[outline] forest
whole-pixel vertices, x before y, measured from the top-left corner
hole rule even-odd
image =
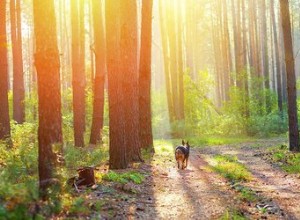
[[[300,219],[300,149],[298,117],[300,104],[300,1],[294,0],[0,0],[0,220],[13,219],[214,219],[222,220],[253,219]]]

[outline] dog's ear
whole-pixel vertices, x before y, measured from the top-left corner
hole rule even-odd
[[[182,144],[184,147],[185,143],[184,140],[182,140]]]
[[[187,146],[191,146],[189,144],[189,141],[187,141],[186,144]]]

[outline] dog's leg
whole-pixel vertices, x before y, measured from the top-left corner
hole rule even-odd
[[[185,163],[185,168],[187,168],[188,162],[188,158],[186,158]]]

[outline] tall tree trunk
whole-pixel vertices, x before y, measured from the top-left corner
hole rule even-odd
[[[0,140],[2,140],[10,136],[10,127],[9,114],[8,93],[8,60],[7,56],[8,50],[7,42],[6,21],[6,1],[0,1],[0,56],[0,104],[1,102],[0,109]]]
[[[184,74],[183,63],[183,21],[182,10],[182,1],[178,0],[180,1],[177,1],[178,18],[177,21],[177,36],[178,34],[177,41],[177,49],[178,71],[178,91],[179,95],[178,99],[179,105],[179,119],[180,121],[184,121],[185,118],[184,113],[184,85],[183,78]]]
[[[289,149],[292,151],[300,151],[299,144],[298,118],[297,115],[297,95],[296,86],[295,67],[293,51],[293,46],[291,28],[290,18],[289,5],[289,0],[280,0],[280,6],[282,26],[285,51],[285,58],[287,78],[288,107],[289,129]]]
[[[25,110],[24,101],[25,97],[24,80],[23,67],[22,48],[21,15],[20,0],[11,0],[10,3],[11,28],[12,47],[13,61],[13,119],[18,123],[23,123],[25,119]]]
[[[141,147],[151,149],[154,153],[153,140],[152,130],[151,115],[151,68],[152,30],[152,14],[153,0],[142,0],[142,18],[141,41],[141,46],[139,72],[139,107],[140,115],[139,113],[140,135]]]
[[[231,57],[230,52],[229,33],[228,27],[227,4],[227,0],[221,0],[220,5],[222,14],[222,18],[221,27],[222,32],[221,36],[222,38],[221,42],[222,46],[223,66],[223,78],[225,101],[229,101],[229,89],[231,82],[230,72],[231,68],[231,60],[230,62]]]
[[[247,48],[249,48],[248,43],[247,33],[246,22],[246,11],[245,0],[239,0],[240,3],[242,8],[241,7],[242,13],[242,36],[243,34],[242,42],[243,46],[242,51],[242,55],[243,59],[242,60],[242,64],[244,72],[243,76],[244,80],[244,88],[245,94],[244,99],[245,113],[245,117],[248,118],[249,118],[250,114],[249,99],[250,99],[249,88],[249,82],[248,77],[249,79],[249,73],[247,69],[249,61],[248,62],[248,57]]]
[[[216,89],[216,98],[218,107],[221,107],[222,100],[222,96],[221,92],[222,90],[222,86],[220,81],[221,71],[221,59],[219,50],[220,51],[221,51],[219,39],[220,39],[218,35],[219,33],[218,28],[218,24],[216,24],[218,21],[218,19],[214,19],[213,15],[213,9],[215,5],[214,3],[211,3],[211,8],[212,8],[211,12],[211,16],[212,34],[213,43],[214,55],[214,62],[215,68],[214,66],[215,71]]]
[[[283,103],[287,103],[288,96],[287,93],[287,76],[285,58],[285,52],[283,34],[282,22],[281,17],[279,20],[278,18],[279,28],[278,32],[279,38],[279,45],[278,43],[279,48],[280,66],[281,71],[282,87],[282,91]],[[280,14],[280,8],[278,13]]]
[[[136,0],[122,0],[120,6],[121,11],[120,15],[121,27],[120,50],[122,59],[120,65],[121,63],[121,74],[124,75],[122,84],[123,86],[124,101],[124,105],[125,113],[124,111],[125,129],[125,139],[126,153],[129,161],[141,161],[140,145],[139,130],[139,105],[138,98],[139,100],[138,87],[138,69],[137,48],[138,44],[137,35],[137,6]],[[131,13],[127,14],[129,10]]]
[[[90,144],[95,144],[101,139],[101,134],[103,125],[104,103],[104,91],[105,73],[106,53],[105,46],[104,25],[104,21],[102,12],[103,4],[99,1],[92,0],[93,16],[94,31],[95,59],[95,71],[94,90],[93,113],[91,133],[90,140]]]
[[[170,72],[170,68],[171,64],[170,63],[168,47],[168,37],[166,31],[167,27],[166,20],[166,14],[164,13],[163,6],[163,0],[159,0],[159,7],[160,27],[160,31],[162,40],[162,44],[164,63],[164,69],[166,86],[167,100],[168,104],[169,120],[170,124],[172,124],[175,120],[175,114],[173,106],[172,93],[171,81]]]
[[[264,83],[264,88],[268,90],[270,89],[269,70],[269,64],[268,45],[267,26],[267,18],[266,14],[267,12],[266,8],[266,4],[265,0],[261,0],[261,30],[262,56],[263,69]],[[265,107],[266,105],[266,112],[269,113],[271,112],[271,103],[270,96],[267,95],[265,98],[266,98]]]
[[[173,109],[175,120],[176,121],[178,121],[179,117],[179,105],[178,98],[179,100],[178,87],[178,75],[177,64],[176,43],[176,39],[175,18],[175,3],[174,5],[172,1],[165,1],[166,7],[165,6],[167,21],[167,30],[166,34],[168,35],[167,40],[168,47],[169,51],[170,67],[170,79],[172,91],[172,97]]]
[[[53,160],[54,158],[52,148],[52,144],[62,142],[62,125],[61,104],[60,81],[60,70],[59,53],[57,43],[56,22],[55,15],[54,2],[51,0],[44,1],[38,0],[33,0],[34,24],[34,30],[36,42],[35,43],[36,47],[35,56],[35,64],[37,72],[38,80],[39,119],[38,138],[39,151],[38,155],[39,165],[39,184],[41,195],[44,197],[46,193],[46,189],[50,186],[51,182],[53,166]]]
[[[273,47],[274,45],[274,53],[276,65],[275,70],[276,68],[277,94],[277,99],[278,107],[280,115],[282,115],[283,110],[283,106],[282,87],[281,72],[280,65],[280,61],[279,54],[280,46],[278,42],[278,31],[275,16],[275,7],[274,0],[271,0],[270,4],[271,3],[270,7],[272,26],[273,30],[274,42]]]
[[[83,12],[81,3],[82,1],[77,0],[73,0],[71,4],[72,31],[72,74],[73,80],[72,78],[73,92],[73,103],[74,125],[74,136],[75,146],[80,147],[84,147],[84,138],[85,116],[85,84],[84,61],[84,40],[82,36],[82,30],[84,33],[83,21],[82,19],[84,18],[82,14]]]
[[[116,65],[121,62],[120,58],[120,50],[119,52],[120,44],[119,40],[120,38],[120,5],[122,0],[117,0],[113,1],[109,0],[106,0],[105,4],[106,10],[106,49],[107,61],[108,83],[109,111],[109,163],[110,169],[123,169],[127,167],[128,163],[127,154],[126,155],[125,135],[124,131],[125,127],[124,119],[124,109],[119,106],[123,106],[124,100],[122,86],[123,74],[121,74],[119,65]]]

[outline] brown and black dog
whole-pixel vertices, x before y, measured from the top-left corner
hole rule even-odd
[[[190,149],[190,146],[187,140],[186,144],[183,139],[182,141],[182,146],[177,146],[175,150],[175,157],[177,162],[178,168],[179,169],[183,169],[187,168],[188,161]]]

